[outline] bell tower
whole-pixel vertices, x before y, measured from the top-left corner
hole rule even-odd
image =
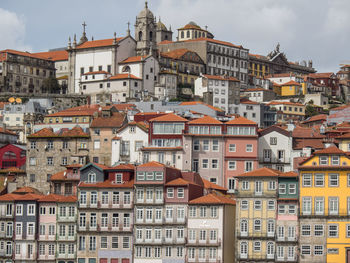
[[[146,0],[144,9],[140,12],[136,18],[135,27],[135,38],[137,42],[137,46],[136,49],[137,55],[146,55],[150,53],[150,50],[151,46],[154,50],[156,46],[156,34],[157,26],[156,21],[153,14],[148,8],[148,3]]]

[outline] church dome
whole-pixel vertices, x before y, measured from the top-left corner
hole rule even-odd
[[[191,21],[189,23],[185,25],[182,29],[197,29],[201,30],[201,27],[196,24],[195,22]]]
[[[150,18],[154,19],[154,15],[153,14],[148,8],[148,3],[149,2],[145,1],[145,6],[143,10],[140,10],[142,11],[138,14],[138,18],[142,18],[147,17],[145,18]]]
[[[165,25],[159,20],[157,24],[157,28],[158,30],[167,31],[167,29]]]

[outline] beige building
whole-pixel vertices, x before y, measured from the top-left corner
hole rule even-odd
[[[61,170],[64,166],[69,165],[74,163],[85,164],[88,159],[89,147],[89,135],[83,131],[81,127],[77,126],[70,130],[62,130],[55,132],[49,128],[45,128],[27,137],[27,152],[26,173],[27,171],[26,185],[38,188],[41,192],[45,193],[49,192],[50,188],[49,180],[51,176]]]

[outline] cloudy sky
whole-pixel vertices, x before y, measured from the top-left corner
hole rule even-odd
[[[276,44],[280,42],[281,48],[290,61],[313,60],[315,68],[320,72],[332,71],[337,72],[339,63],[350,62],[350,0],[214,0],[149,0],[149,7],[155,15],[174,30],[186,24],[190,21],[194,21],[202,27],[207,26],[217,39],[229,41],[235,44],[240,44],[249,49],[251,53],[265,55],[275,48]],[[36,52],[66,46],[69,37],[76,33],[79,38],[82,31],[82,22],[86,20],[88,37],[96,39],[113,37],[113,31],[119,36],[125,35],[128,20],[134,28],[135,17],[144,6],[144,0],[62,0],[58,1],[50,0],[1,0],[0,11],[0,49],[9,48]],[[178,34],[174,31],[174,38]]]

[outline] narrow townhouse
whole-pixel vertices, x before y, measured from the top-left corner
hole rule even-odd
[[[33,193],[24,193],[16,197],[15,204],[15,220],[14,249],[14,253],[13,258],[14,262],[35,262],[38,260],[37,249],[37,244],[38,224],[37,226],[39,216],[38,201],[43,196]]]
[[[299,227],[298,215],[299,207],[299,195],[298,174],[294,172],[286,172],[280,174],[278,180],[278,192],[277,207],[278,211],[276,221],[276,262],[298,262],[298,249]]]
[[[222,122],[209,116],[204,116],[204,117],[192,120],[187,123],[188,127],[185,132],[183,137],[184,143],[184,156],[183,160],[184,162],[183,166],[184,170],[190,170],[198,173],[205,179],[222,186],[225,184],[222,175],[224,171],[223,166],[224,160],[223,155],[224,147],[223,126]]]
[[[314,152],[311,156],[299,164],[299,172],[300,182],[299,186],[300,210],[299,218],[300,230],[300,237],[299,241],[300,253],[299,262],[349,262],[350,248],[350,177],[349,173],[350,165],[350,158],[346,153],[334,146]]]
[[[94,163],[90,163],[80,169],[80,183],[78,188],[79,204],[78,208],[79,212],[78,225],[78,240],[77,257],[79,263],[115,263],[120,262],[125,263],[132,262],[133,230],[133,182],[134,166],[130,165],[121,165],[114,167],[110,167]]]
[[[218,184],[225,187],[232,193],[236,189],[235,176],[243,173],[252,171],[258,168],[258,147],[257,124],[254,122],[243,117],[235,117],[232,119],[225,123],[226,131],[224,149],[221,154],[224,154],[224,180],[223,184]]]
[[[277,212],[277,195],[278,179],[281,172],[268,168],[261,168],[235,176],[238,182],[238,191],[236,195],[237,209],[236,224],[237,250],[235,254],[236,262],[269,262],[275,260],[275,235]]]
[[[11,193],[9,194],[1,195],[0,198],[0,261],[6,263],[13,262],[13,228],[15,212],[15,200],[17,195]]]
[[[162,258],[178,257],[173,250],[173,229],[177,224],[175,211],[173,206],[166,207],[165,200],[165,184],[173,180],[181,177],[181,171],[157,162],[149,162],[136,167],[135,194],[135,198],[134,211],[135,215],[134,226],[135,241],[134,252],[134,263],[158,262],[162,262]],[[175,189],[170,187],[170,192]],[[184,215],[185,211],[179,212]],[[168,227],[165,227],[167,221]],[[184,224],[184,220],[180,224]],[[168,195],[171,197],[171,193]]]
[[[186,124],[188,120],[172,113],[170,113],[165,115],[158,117],[149,120],[149,133],[148,146],[142,147],[143,155],[143,163],[146,163],[150,161],[157,161],[157,162],[176,167],[179,169],[183,169],[183,165],[189,165],[191,160],[184,160],[183,156],[184,146],[183,137],[182,135]]]
[[[273,125],[260,131],[259,134],[259,163],[260,167],[267,167],[278,170],[282,172],[288,172],[293,170],[293,160],[292,156],[293,146],[293,141],[292,132],[277,125]]]
[[[52,193],[58,195],[70,196],[72,195],[76,196],[77,195],[77,191],[78,185],[80,181],[80,168],[83,166],[79,164],[73,164],[65,166],[66,169],[52,175],[50,179],[50,193]]]
[[[218,263],[231,262],[235,262],[235,253],[236,249],[235,238],[235,223],[236,201],[215,193],[211,193],[189,201],[188,213],[187,232],[188,239],[187,244],[187,251],[186,262],[213,262]]]

